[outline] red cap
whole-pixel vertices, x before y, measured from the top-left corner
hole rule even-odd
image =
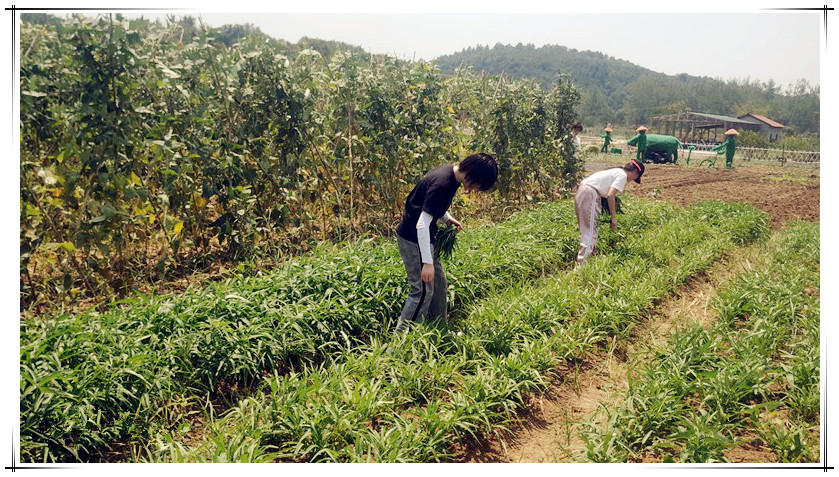
[[[647,128],[643,126],[641,126],[636,129],[636,132],[647,131]]]
[[[737,130],[732,128],[725,132],[724,135],[728,136],[729,135],[738,135],[740,134],[736,131]]]
[[[644,173],[645,169],[644,163],[642,160],[640,163],[632,159],[631,163],[635,166],[638,171],[638,175],[634,181],[640,184],[641,182],[641,177]]]

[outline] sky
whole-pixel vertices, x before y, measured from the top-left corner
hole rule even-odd
[[[128,16],[165,17],[191,15],[212,26],[251,23],[272,37],[296,43],[303,37],[340,41],[361,47],[368,51],[410,60],[429,60],[479,45],[511,44],[559,45],[580,50],[596,51],[668,75],[682,74],[727,79],[772,80],[783,88],[803,77],[812,85],[822,84],[820,67],[824,11],[772,11],[766,9],[788,7],[794,2],[770,0],[725,1],[710,0],[682,5],[654,0],[639,4],[612,1],[571,4],[538,0],[498,1],[458,0],[431,0],[408,2],[376,0],[322,0],[271,2],[244,0],[233,2],[183,0],[169,3],[110,2],[113,8],[143,8],[149,10],[122,12]],[[42,0],[32,4],[42,7],[66,7],[65,3],[54,0]],[[81,0],[70,3],[75,7],[101,7],[102,3]],[[26,6],[24,1],[15,3],[18,8]],[[96,16],[96,10],[83,13]]]

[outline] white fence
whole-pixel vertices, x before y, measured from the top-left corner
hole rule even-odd
[[[791,164],[805,164],[820,165],[820,152],[816,151],[802,151],[779,149],[765,149],[759,148],[737,147],[735,151],[734,160],[773,163],[782,165]]]
[[[802,151],[782,149],[772,149],[741,147],[737,146],[735,151],[734,162],[740,162],[760,164],[793,165],[803,165],[820,166],[820,151]],[[715,144],[684,144],[685,147],[694,146],[691,158],[691,163],[697,162],[696,158],[706,159],[710,154],[717,156],[716,152],[706,152]],[[602,138],[587,136],[581,136],[583,147],[589,144],[602,146],[603,142]],[[611,146],[623,149],[625,155],[628,150],[625,139],[612,142]],[[688,154],[688,149],[679,149],[679,159],[683,160]],[[724,162],[725,158],[724,154],[719,156]]]

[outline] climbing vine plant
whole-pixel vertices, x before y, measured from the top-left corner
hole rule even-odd
[[[140,283],[172,278],[215,263],[259,257],[278,258],[305,248],[317,241],[351,239],[369,232],[392,234],[409,188],[429,169],[481,150],[497,155],[502,173],[493,201],[502,206],[555,197],[576,184],[578,172],[567,131],[580,97],[568,78],[562,77],[547,91],[528,81],[489,76],[464,68],[447,77],[432,63],[404,61],[347,50],[324,55],[313,49],[292,48],[255,30],[205,27],[188,18],[157,23],[109,15],[33,21],[25,16],[21,25],[20,264],[22,310],[92,296],[126,295]]]

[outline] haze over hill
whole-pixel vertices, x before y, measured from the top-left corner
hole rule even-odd
[[[673,76],[659,73],[635,64],[597,52],[578,50],[556,45],[539,46],[519,44],[515,46],[498,44],[492,47],[486,46],[471,47],[456,53],[441,56],[435,60],[443,72],[451,75],[459,67],[468,67],[494,75],[502,74],[517,78],[530,78],[546,87],[560,74],[569,74],[583,97],[578,111],[588,124],[597,125],[611,123],[641,124],[647,122],[655,115],[680,112],[687,110],[728,115],[738,115],[751,112],[768,116],[786,125],[794,132],[819,132],[819,88],[802,79],[793,85],[782,86],[771,80],[765,83],[755,80],[743,80],[700,77],[681,74]]]

